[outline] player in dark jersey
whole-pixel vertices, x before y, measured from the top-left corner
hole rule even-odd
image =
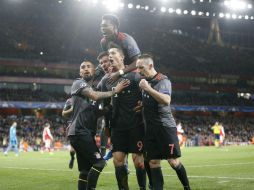
[[[128,65],[128,67],[121,69],[118,71],[111,74],[111,76],[112,80],[116,80],[119,76],[134,70],[135,68],[136,70],[136,62],[137,58],[140,54],[140,50],[136,42],[133,37],[125,33],[120,32],[118,31],[119,27],[119,18],[114,15],[104,15],[102,18],[101,27],[101,31],[103,35],[103,37],[100,42],[102,50],[106,51],[110,48],[112,44],[115,44],[119,46],[123,50],[124,56],[124,65]]]
[[[121,82],[117,84],[116,89],[111,91],[105,92],[98,92],[93,90],[90,84],[92,81],[93,76],[95,72],[94,65],[90,62],[83,62],[80,66],[80,74],[81,78],[74,81],[71,88],[72,103],[73,107],[73,111],[70,126],[69,124],[68,137],[71,144],[75,150],[77,156],[78,168],[80,172],[79,176],[78,187],[79,190],[91,190],[96,188],[97,181],[99,176],[105,165],[105,162],[101,155],[99,150],[96,145],[94,137],[96,133],[97,118],[102,115],[95,101],[113,96],[120,92],[124,88],[130,83],[126,80]]]
[[[62,111],[62,116],[68,119],[67,123],[69,126],[70,120],[71,122],[71,117],[73,110],[72,102],[71,98],[70,98],[66,100],[64,107]],[[71,158],[69,162],[69,168],[72,169],[74,164],[75,156],[75,151],[73,147],[71,146],[70,152],[70,156]],[[68,128],[67,129],[68,131]]]
[[[128,174],[126,169],[124,165],[125,161],[125,158],[128,153],[132,153],[132,156],[136,171],[137,178],[140,189],[146,189],[146,173],[144,168],[143,147],[144,131],[144,127],[141,113],[137,113],[133,110],[139,100],[141,100],[141,94],[140,90],[138,86],[140,79],[140,75],[135,72],[130,72],[126,74],[121,76],[118,80],[113,83],[108,82],[109,78],[105,78],[102,82],[102,86],[105,91],[109,90],[115,87],[116,84],[121,81],[127,79],[130,81],[130,85],[117,95],[112,98],[113,106],[111,124],[111,141],[113,148],[113,160],[115,167],[115,171],[116,177],[118,184],[119,190],[128,190]],[[111,65],[113,72],[117,71],[124,68],[124,56],[122,50],[117,48],[109,49],[109,57]]]
[[[104,157],[106,153],[106,149],[108,141],[109,131],[108,133],[109,125],[109,117],[104,116],[101,121],[103,125],[101,125],[100,132],[100,148],[102,156]],[[111,72],[110,65],[112,64],[110,64],[108,51],[103,51],[105,52],[101,52],[98,56],[97,59],[99,63],[100,69],[101,67],[105,75],[104,74],[103,78],[107,78]],[[102,106],[110,104],[110,99],[106,100],[103,100]],[[98,91],[102,91],[101,86],[101,81],[100,81],[97,86]]]
[[[179,179],[184,187],[184,190],[190,190],[188,178],[184,167],[178,159],[181,155],[177,134],[176,124],[172,114],[170,106],[171,96],[171,82],[166,76],[156,72],[154,68],[153,60],[151,56],[147,54],[144,54],[139,57],[137,61],[137,66],[138,70],[141,75],[145,76],[146,79],[142,79],[139,84],[139,85],[142,90],[142,95],[143,111],[145,119],[146,124],[145,147],[151,170],[153,185],[154,190],[163,190],[163,186],[164,182],[160,164],[161,159],[166,159],[170,165],[176,172]]]

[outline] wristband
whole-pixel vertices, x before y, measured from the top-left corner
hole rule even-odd
[[[124,71],[122,70],[123,69],[119,70],[119,73],[121,76],[124,75]]]

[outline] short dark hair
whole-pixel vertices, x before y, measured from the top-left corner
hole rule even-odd
[[[138,56],[138,59],[149,59],[153,60],[153,56],[150,54],[146,53],[144,54],[140,54],[142,55]]]
[[[124,53],[122,48],[118,45],[114,43],[113,43],[109,46],[108,50],[111,49],[115,48],[115,50],[116,48],[118,52],[123,56],[124,56]]]
[[[102,51],[104,52],[100,52],[97,58],[98,62],[102,57],[106,56],[110,56],[109,55],[108,51]]]
[[[102,20],[109,20],[112,24],[118,28],[119,28],[120,22],[119,23],[119,18],[115,15],[109,14],[105,14],[107,15],[103,15]]]

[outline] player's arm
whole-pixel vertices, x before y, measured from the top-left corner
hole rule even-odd
[[[108,98],[115,95],[116,94],[120,92],[130,84],[130,81],[128,80],[124,80],[120,82],[119,82],[115,88],[113,89],[115,90],[104,92],[95,91],[91,88],[86,88],[82,89],[81,93],[82,95],[87,97],[95,101],[97,101],[103,99]]]
[[[126,67],[123,69],[123,74],[125,74],[130,72],[138,68],[136,66],[136,62],[137,60],[139,55],[137,55],[133,57],[132,60],[133,60],[131,64],[130,64]],[[120,72],[119,74],[121,74]]]
[[[70,106],[72,107],[67,110],[63,110],[62,113],[63,118],[64,117],[68,117],[73,111],[73,106]]]
[[[170,104],[171,100],[171,96],[168,94],[162,93],[152,88],[145,79],[142,79],[139,84],[140,88],[144,90],[156,100],[159,104],[163,104],[167,105]]]
[[[49,128],[47,130],[48,135],[50,136],[51,140],[53,140],[53,137]]]

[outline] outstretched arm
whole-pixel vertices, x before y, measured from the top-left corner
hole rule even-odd
[[[116,87],[112,91],[104,92],[95,91],[91,88],[84,88],[81,92],[82,95],[87,97],[95,101],[97,101],[103,99],[108,98],[120,92],[130,84],[130,81],[128,80],[124,80],[120,82],[119,82]]]

